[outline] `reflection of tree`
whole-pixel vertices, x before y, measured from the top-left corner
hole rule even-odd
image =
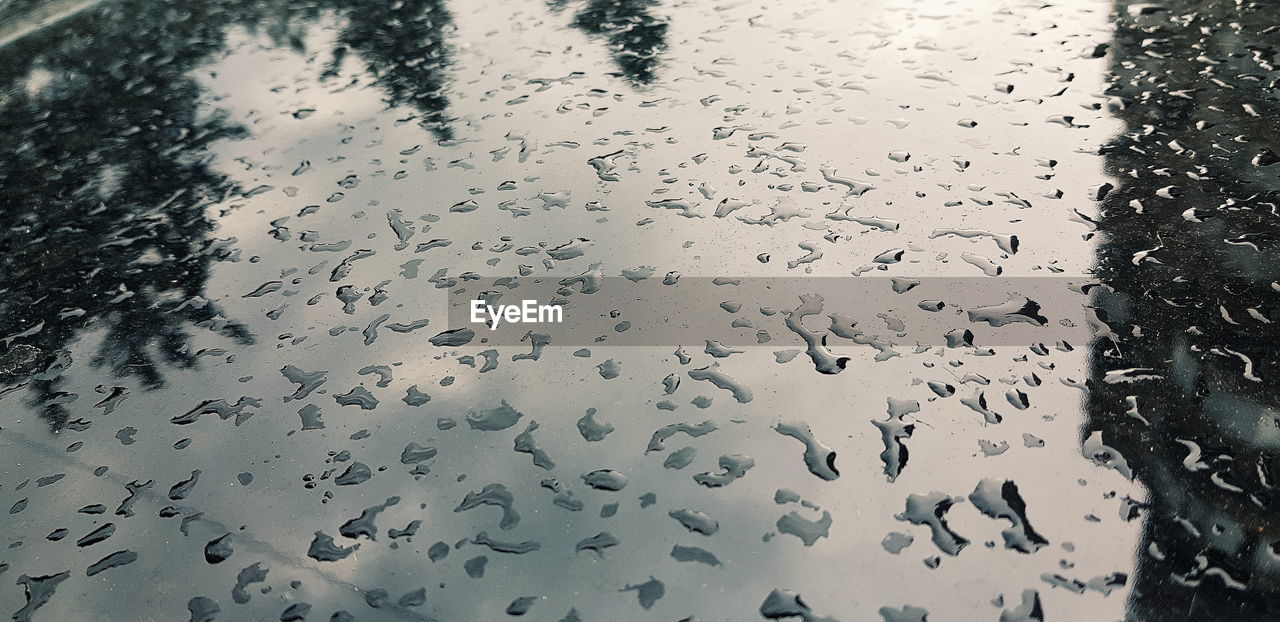
[[[1086,437],[1100,431],[1104,445],[1114,448],[1149,491],[1130,607],[1131,620],[1275,619],[1280,610],[1280,553],[1275,532],[1280,526],[1276,478],[1280,473],[1280,332],[1280,304],[1271,284],[1280,274],[1277,246],[1280,167],[1252,160],[1279,136],[1271,120],[1278,111],[1268,92],[1277,75],[1268,64],[1274,61],[1276,14],[1267,3],[1173,0],[1160,6],[1119,0],[1120,22],[1109,54],[1115,79],[1109,94],[1124,106],[1117,113],[1127,127],[1107,148],[1107,165],[1118,187],[1104,199],[1098,227],[1105,238],[1098,250],[1097,269],[1102,282],[1112,290],[1094,296],[1115,335],[1094,344]]]
[[[340,36],[341,46],[335,52],[333,66],[339,65],[349,50],[356,53],[365,63],[391,104],[412,106],[425,114],[424,125],[431,128],[440,139],[449,139],[451,134],[445,113],[448,103],[446,91],[446,71],[451,61],[446,40],[453,30],[452,17],[440,0],[408,0],[367,3],[348,0],[337,0],[348,23]]]
[[[605,37],[608,41],[612,56],[626,78],[638,84],[648,84],[655,79],[661,55],[666,48],[667,22],[651,13],[650,9],[658,5],[657,0],[587,0],[586,5],[574,18],[574,26],[589,34]],[[549,4],[554,11],[564,7],[564,0],[551,0]]]
[[[154,3],[125,1],[93,21],[75,20],[64,31],[31,36],[0,52],[0,90],[8,93],[0,104],[0,134],[8,147],[0,152],[0,267],[5,285],[0,305],[0,333],[10,335],[44,324],[37,333],[14,341],[33,346],[47,358],[65,347],[83,327],[96,327],[105,333],[96,364],[108,366],[117,376],[138,376],[147,387],[161,385],[160,362],[189,368],[196,357],[187,347],[187,325],[203,322],[241,343],[251,339],[241,326],[218,320],[215,306],[194,304],[202,292],[211,262],[227,251],[207,237],[213,226],[202,214],[202,204],[230,192],[230,183],[207,167],[201,156],[209,143],[238,133],[219,119],[197,119],[198,86],[187,72],[222,45],[220,20],[194,5],[181,12],[158,10]],[[50,374],[32,381],[33,398],[56,429],[69,415],[56,397],[61,377]]]
[[[253,341],[246,328],[221,316],[216,305],[201,296],[213,261],[231,258],[230,241],[210,238],[214,225],[204,214],[205,207],[235,192],[234,184],[207,165],[207,147],[217,140],[244,135],[244,130],[198,114],[199,86],[190,73],[225,45],[226,30],[234,24],[263,29],[278,43],[303,48],[298,24],[314,21],[326,7],[302,3],[264,7],[252,2],[187,3],[122,0],[86,12],[53,29],[27,37],[0,51],[0,168],[0,338],[21,335],[0,344],[0,386],[27,379],[31,400],[57,430],[70,418],[60,392],[62,352],[82,329],[99,329],[104,337],[94,363],[153,388],[163,385],[162,365],[194,367],[198,355],[189,347],[190,327],[204,327],[244,344]],[[335,66],[348,48],[366,64],[391,104],[415,106],[441,139],[450,136],[445,122],[448,15],[438,0],[417,0],[362,6],[342,0],[333,8],[347,17]]]

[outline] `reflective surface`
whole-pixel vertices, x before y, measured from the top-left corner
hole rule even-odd
[[[75,5],[12,3],[0,12],[0,211],[0,503],[8,546],[0,556],[0,608],[19,620],[752,620],[1272,620],[1280,609],[1280,544],[1276,535],[1278,222],[1275,68],[1280,12],[1261,2],[1066,3],[968,2],[772,3],[554,2],[121,2]],[[655,279],[707,277],[706,299],[613,311],[618,321],[719,317],[763,345],[712,342],[544,345],[535,334],[520,348],[449,331],[448,295],[471,295],[479,277],[566,277],[578,294],[596,279]],[[882,328],[848,322],[853,310],[810,297],[766,310],[733,279],[793,278],[817,292],[835,279],[880,277],[910,309],[938,303],[957,331],[929,341],[890,340],[900,311],[885,307]],[[1004,320],[1046,325],[1085,315],[1089,338],[1017,345],[982,336],[983,308],[923,299],[913,280],[990,277]],[[1000,307],[1006,300],[1056,300],[1073,291],[1079,304]]]

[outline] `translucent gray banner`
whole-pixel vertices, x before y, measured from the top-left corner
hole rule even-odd
[[[901,352],[924,346],[954,347],[1044,344],[1048,347],[1074,347],[1085,343],[1105,328],[1089,305],[1090,291],[1099,285],[1088,277],[951,278],[825,277],[732,278],[682,277],[676,274],[605,277],[597,271],[569,278],[482,278],[454,283],[448,293],[448,330],[432,339],[439,345],[462,344],[584,346],[697,346],[712,351],[756,346],[824,349],[860,345]]]

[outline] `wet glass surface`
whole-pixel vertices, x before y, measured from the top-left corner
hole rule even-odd
[[[1276,125],[1280,11],[1266,2],[663,2],[658,0],[313,2],[98,2],[9,2],[0,18],[0,525],[0,611],[18,620],[882,620],[1276,620],[1280,614],[1278,498],[1280,315],[1280,138]],[[458,324],[450,301],[546,286],[569,302],[565,335],[535,328],[509,339]],[[683,288],[660,304],[622,306],[592,289],[661,291],[667,279]],[[882,293],[848,302],[847,279]]]

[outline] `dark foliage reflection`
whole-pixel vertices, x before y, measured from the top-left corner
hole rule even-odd
[[[651,10],[659,4],[656,0],[589,0],[573,18],[573,26],[589,34],[605,38],[608,42],[611,55],[624,77],[633,82],[642,85],[651,83],[656,77],[662,54],[667,46],[667,22],[655,15]],[[568,4],[560,0],[554,0],[548,4],[555,10],[563,9]]]
[[[0,51],[0,136],[10,148],[0,151],[0,275],[0,385],[23,384],[54,430],[67,425],[75,395],[61,392],[61,370],[68,362],[67,346],[87,329],[103,332],[95,362],[121,377],[137,377],[148,389],[163,386],[163,366],[192,367],[203,354],[218,354],[219,350],[195,351],[189,342],[192,328],[206,328],[238,343],[251,343],[252,335],[202,295],[214,261],[238,260],[232,239],[217,239],[204,210],[244,191],[209,166],[207,149],[212,142],[244,136],[246,130],[218,117],[202,118],[198,107],[201,89],[191,72],[224,48],[228,29],[234,25],[263,31],[276,42],[302,51],[305,28],[328,10],[346,18],[330,65],[336,68],[349,53],[365,64],[391,105],[413,106],[441,140],[449,138],[445,73],[451,18],[438,0],[414,0],[370,7],[343,2],[267,5],[249,2],[180,3],[123,1],[83,13],[54,32],[36,33]]]
[[[1280,319],[1275,281],[1280,274],[1277,236],[1280,232],[1280,169],[1267,154],[1276,144],[1274,85],[1278,16],[1270,2],[1172,2],[1158,4],[1119,3],[1116,35],[1109,54],[1114,82],[1108,93],[1126,129],[1106,147],[1107,166],[1117,188],[1103,200],[1097,268],[1103,284],[1094,300],[1112,333],[1094,344],[1085,455],[1132,475],[1149,489],[1147,504],[1125,503],[1121,519],[1144,521],[1129,609],[1133,620],[1272,620],[1280,613],[1280,550],[1276,475],[1280,473],[1280,343],[1275,326]]]

